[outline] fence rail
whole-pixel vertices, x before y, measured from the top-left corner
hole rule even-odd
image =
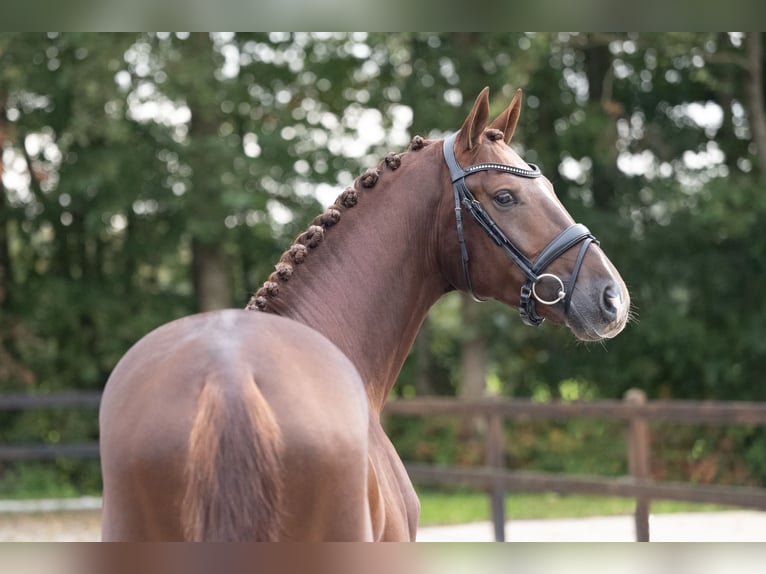
[[[22,444],[16,445],[0,444],[0,461],[35,460],[49,460],[59,458],[99,458],[99,447],[96,441],[83,443],[66,443]],[[101,398],[101,392],[68,392],[41,395],[9,394],[0,396],[0,412],[5,411],[29,410],[53,408],[71,408],[75,407],[98,408]]]
[[[731,505],[766,510],[766,489],[749,487],[704,485],[654,480],[650,478],[650,421],[680,424],[729,425],[766,425],[766,403],[664,400],[648,402],[642,390],[630,389],[623,400],[537,403],[529,400],[493,398],[466,400],[438,397],[429,397],[395,400],[387,403],[384,414],[391,415],[434,416],[447,415],[481,417],[487,418],[486,463],[485,467],[463,468],[404,462],[411,478],[422,484],[469,486],[486,491],[489,495],[496,541],[505,540],[505,494],[507,490],[630,497],[636,498],[635,519],[636,540],[649,541],[649,504],[652,499]],[[505,436],[503,426],[506,419],[527,420],[561,420],[575,417],[625,421],[627,429],[627,452],[629,477],[602,477],[508,470],[504,465]]]
[[[694,423],[716,425],[747,424],[766,425],[766,403],[755,403],[727,401],[696,401],[662,400],[643,403],[614,400],[602,400],[586,402],[556,402],[542,403],[524,399],[512,399],[491,398],[468,400],[443,397],[424,397],[388,401],[384,411],[389,414],[424,416],[449,415],[480,415],[485,416],[495,414],[514,419],[539,419],[559,420],[578,417],[625,421],[629,421],[635,418],[644,418],[657,422]]]
[[[427,397],[390,401],[383,412],[387,415],[435,416],[446,415],[483,417],[487,419],[486,465],[482,467],[462,468],[412,463],[404,463],[413,481],[426,484],[469,486],[487,491],[490,498],[496,541],[505,540],[505,495],[507,490],[591,494],[636,498],[635,523],[637,541],[649,541],[648,515],[650,500],[657,499],[729,505],[766,510],[766,489],[749,487],[715,486],[652,480],[649,475],[650,445],[649,422],[716,425],[766,425],[766,403],[702,401],[646,401],[643,391],[629,390],[623,400],[537,403],[529,400],[492,398],[470,400],[436,397]],[[624,421],[627,428],[627,454],[630,475],[616,478],[508,470],[504,463],[505,441],[504,424],[507,419],[524,420],[561,420],[575,417]],[[0,395],[0,411],[84,407],[97,408],[102,395],[96,392],[73,392],[42,395]],[[17,460],[65,458],[95,458],[99,457],[98,442],[82,443],[0,445],[0,460]]]
[[[32,395],[24,394],[12,394],[0,395],[0,411],[68,407],[98,407],[101,399],[101,392],[66,392],[64,393],[59,393]]]

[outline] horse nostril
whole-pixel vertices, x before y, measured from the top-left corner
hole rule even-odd
[[[611,284],[603,290],[602,307],[606,314],[610,316],[610,318],[615,318],[618,314],[622,306],[622,298],[620,292],[615,285]]]

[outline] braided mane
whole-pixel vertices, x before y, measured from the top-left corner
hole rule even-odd
[[[342,213],[356,205],[361,191],[375,186],[384,168],[394,171],[400,167],[402,154],[391,152],[385,156],[376,168],[368,169],[340,194],[332,205],[314,219],[308,229],[297,236],[290,248],[283,253],[275,266],[275,270],[249,300],[246,310],[266,311],[269,301],[279,295],[281,284],[287,282],[293,276],[296,267],[304,262],[309,253],[321,244],[327,231],[340,221]],[[410,143],[408,151],[418,151],[431,142],[416,134]]]

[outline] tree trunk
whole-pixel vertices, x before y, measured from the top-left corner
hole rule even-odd
[[[460,384],[458,390],[458,396],[465,399],[480,398],[485,394],[486,386],[486,366],[487,358],[485,342],[481,332],[480,307],[466,295],[462,295],[461,306],[463,337],[460,354]]]
[[[432,378],[432,357],[430,349],[430,320],[426,318],[415,340],[415,358],[416,362],[415,385],[416,395],[421,396],[431,395],[435,392]]]
[[[6,111],[5,106],[6,102],[4,94],[0,94],[0,314],[10,308],[11,260],[8,245],[8,226],[10,206],[8,205],[6,191],[3,183],[4,165],[2,160],[3,150],[6,138],[6,132],[5,117]]]
[[[738,173],[740,170],[737,164],[740,154],[732,151],[741,143],[735,134],[734,115],[731,109],[735,99],[732,91],[737,84],[737,79],[739,75],[739,71],[737,67],[731,65],[719,66],[717,73],[719,88],[715,89],[711,88],[713,93],[712,97],[721,108],[723,115],[721,127],[715,137],[725,153],[725,163],[731,173]],[[722,32],[717,35],[717,42],[720,47],[729,45],[728,33]]]
[[[195,294],[199,311],[205,311],[231,307],[233,296],[231,270],[224,246],[223,216],[220,206],[220,174],[224,161],[216,152],[217,147],[212,143],[219,139],[218,130],[221,120],[215,90],[216,81],[213,43],[208,33],[195,33],[184,43],[185,57],[192,58],[197,64],[198,75],[184,86],[188,91],[186,100],[191,113],[191,123],[189,132],[188,161],[192,168],[191,184],[194,203],[192,214],[192,275]]]
[[[592,159],[592,182],[591,187],[596,208],[610,209],[615,200],[616,187],[615,182],[618,178],[617,163],[617,138],[616,119],[624,113],[623,105],[613,100],[612,88],[613,82],[612,57],[607,44],[591,36],[589,44],[584,48],[585,69],[588,80],[590,111],[600,117],[599,120],[603,122],[603,128],[591,144],[593,150]]]
[[[193,283],[199,311],[207,311],[231,307],[232,303],[230,268],[228,259],[222,246],[210,245],[205,244],[195,239],[192,243],[192,261]]]
[[[744,88],[745,94],[745,101],[753,142],[756,148],[756,158],[760,174],[762,178],[766,177],[766,112],[764,108],[763,71],[763,48],[761,32],[747,32],[745,38],[746,67],[747,71]]]
[[[13,283],[12,264],[9,247],[9,235],[10,207],[7,197],[7,191],[3,183],[4,167],[2,157],[5,144],[10,138],[8,132],[9,128],[5,119],[7,100],[5,94],[0,93],[0,381],[6,383],[10,380],[15,380],[31,385],[35,379],[34,373],[19,361],[16,346],[16,335],[23,331],[18,319],[12,311],[12,287]]]
[[[11,291],[10,287],[11,281],[11,264],[8,243],[8,212],[9,208],[6,199],[5,190],[1,183],[0,184],[0,314],[10,307],[10,303]],[[0,165],[0,181],[2,180],[2,165]]]
[[[461,311],[462,319],[461,326],[463,335],[460,353],[460,383],[458,389],[458,398],[463,399],[474,399],[484,397],[486,390],[486,371],[487,355],[485,341],[481,331],[481,310],[479,304],[473,301],[468,295],[461,294]],[[486,419],[480,416],[472,417],[468,416],[462,420],[459,431],[460,438],[467,439],[473,436],[483,434],[486,428]]]

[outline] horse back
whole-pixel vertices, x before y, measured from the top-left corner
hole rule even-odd
[[[306,474],[349,477],[359,488],[349,488],[349,512],[355,513],[365,495],[366,474],[356,477],[357,468],[366,468],[367,455],[368,405],[363,385],[354,366],[329,340],[310,328],[290,320],[268,314],[229,310],[191,316],[165,325],[153,331],[133,346],[117,365],[106,386],[100,411],[102,466],[104,481],[104,538],[112,540],[198,540],[249,541],[320,538],[329,536],[321,517],[331,512],[320,507],[307,510],[317,515],[308,527],[294,509],[321,500],[315,490],[332,488],[321,479],[306,485]],[[366,537],[368,516],[348,516],[349,524],[359,523]],[[350,532],[336,532],[336,538],[352,537]]]

